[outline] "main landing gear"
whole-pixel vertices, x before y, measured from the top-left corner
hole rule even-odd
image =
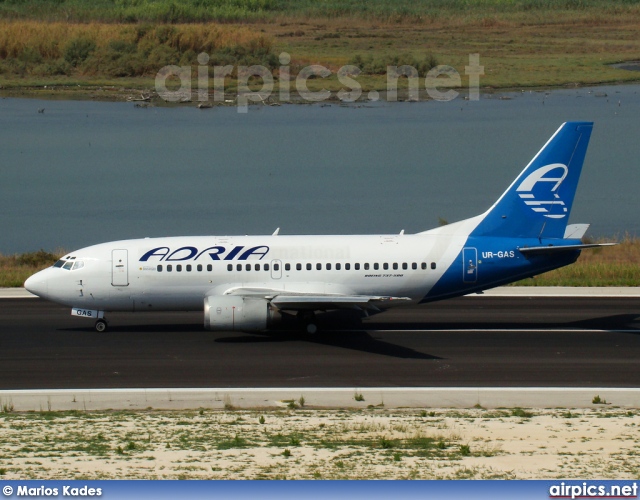
[[[317,334],[318,328],[316,321],[316,315],[312,312],[304,312],[300,311],[297,316],[307,334],[312,335]]]
[[[95,324],[95,328],[97,332],[104,332],[108,329],[108,324],[105,318],[102,318],[97,320]]]

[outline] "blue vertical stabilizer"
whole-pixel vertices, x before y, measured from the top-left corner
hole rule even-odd
[[[562,125],[501,197],[484,215],[481,221],[470,236],[486,236],[536,238],[563,238],[566,228],[592,129],[593,122],[567,122]]]

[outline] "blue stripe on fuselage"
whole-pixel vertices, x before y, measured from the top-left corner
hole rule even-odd
[[[469,237],[465,245],[449,268],[421,301],[421,303],[468,294],[510,283],[576,262],[581,250],[575,250],[548,255],[532,255],[525,257],[517,248],[530,247],[572,245],[580,244],[580,240],[573,239],[551,240],[528,238]],[[474,262],[474,254],[478,256]]]

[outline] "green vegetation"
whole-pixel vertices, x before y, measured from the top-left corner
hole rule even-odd
[[[517,407],[512,410],[511,415],[515,417],[528,418],[530,418],[534,415],[530,412],[528,412],[521,408]]]
[[[24,77],[128,77],[155,76],[159,69],[167,65],[197,65],[197,53],[204,52],[208,53],[210,65],[247,65],[260,64],[272,69],[278,64],[277,58],[271,51],[271,39],[263,34],[254,32],[248,28],[212,25],[166,25],[72,24],[59,22],[45,23],[34,21],[10,21],[0,21],[0,75]]]
[[[513,284],[518,286],[640,286],[640,274],[639,270],[640,256],[640,238],[627,236],[620,240],[620,244],[614,247],[584,250],[576,263],[538,276],[515,283]]]
[[[26,253],[19,255],[6,256],[0,255],[0,287],[21,287],[26,279],[31,275],[40,270],[50,266],[58,260],[63,253],[60,251],[52,253],[41,250],[37,252]]]
[[[335,91],[345,87],[337,80],[336,69],[351,62],[364,72],[357,78],[365,91],[386,89],[386,65],[409,64],[423,74],[436,64],[452,65],[462,76],[462,86],[466,85],[465,67],[470,53],[478,53],[486,72],[479,81],[483,87],[504,88],[629,81],[638,80],[638,73],[609,67],[609,63],[640,59],[640,41],[636,35],[640,17],[640,0],[367,0],[327,0],[319,3],[312,0],[97,0],[4,0],[0,2],[0,87],[9,88],[63,86],[126,86],[130,88],[153,89],[155,72],[167,64],[197,67],[197,53],[206,52],[210,57],[208,65],[262,65],[273,70],[278,90],[278,56],[282,51],[291,54],[290,72],[293,77],[308,64],[321,64],[333,71],[333,76],[309,80],[309,90],[324,88]],[[229,92],[235,90],[234,81],[227,82]]]
[[[480,18],[489,15],[507,19],[516,18],[524,13],[543,15],[549,12],[559,15],[565,13],[588,14],[596,11],[603,16],[636,12],[638,2],[634,0],[402,0],[325,0],[319,3],[313,0],[183,0],[179,2],[164,0],[4,0],[0,5],[0,17],[15,19],[38,19],[51,21],[131,23],[150,22],[162,23],[278,21],[284,18],[305,19],[311,18],[330,19],[349,17],[387,22],[430,21],[455,18]]]

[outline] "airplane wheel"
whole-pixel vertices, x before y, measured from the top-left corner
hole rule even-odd
[[[303,327],[307,334],[313,335],[317,333],[318,329],[316,322],[316,318],[314,312],[306,312],[300,311],[297,315],[298,319],[301,323],[300,327]]]
[[[103,319],[98,319],[95,324],[95,328],[97,332],[103,332],[107,330],[107,322]]]

